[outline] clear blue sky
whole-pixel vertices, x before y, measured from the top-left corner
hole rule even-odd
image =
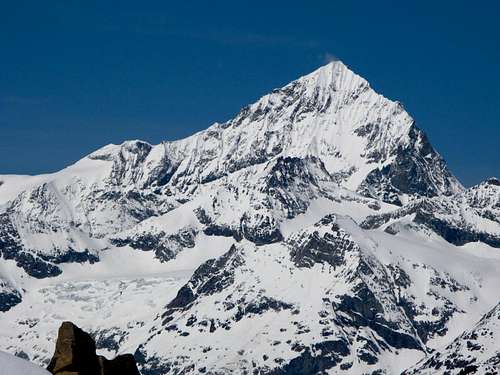
[[[470,185],[492,175],[500,176],[500,29],[498,25],[499,3],[494,1],[217,1],[23,1],[0,2],[0,173],[32,174],[58,170],[105,144],[131,139],[143,139],[154,143],[180,138],[207,127],[213,122],[229,119],[242,107],[271,90],[315,69],[333,54],[369,81],[375,89],[389,98],[400,100],[464,184]]]

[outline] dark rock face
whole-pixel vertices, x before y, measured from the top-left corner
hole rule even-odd
[[[99,261],[98,257],[87,250],[79,251],[70,248],[58,255],[44,255],[23,247],[21,239],[19,234],[12,222],[8,212],[0,214],[0,256],[6,259],[16,261],[17,266],[23,269],[29,275],[38,279],[57,276],[62,273],[61,269],[56,265],[63,263],[81,263],[85,262],[94,263]]]
[[[487,185],[488,184],[494,186],[500,186],[500,180],[497,178],[493,177],[486,180]]]
[[[131,374],[138,375],[139,373],[137,369],[135,358],[132,354],[124,354],[116,357],[112,360],[108,360],[100,355],[98,358],[99,365],[101,369],[101,373],[104,375],[126,375]]]
[[[313,190],[320,190],[320,181],[331,181],[334,179],[326,169],[323,162],[318,158],[310,156],[305,158],[291,157],[279,157],[272,165],[261,189],[269,198],[268,208],[278,206],[286,212],[286,217],[290,219],[306,211],[310,200],[314,197]],[[294,194],[294,192],[300,192],[303,194]]]
[[[117,327],[113,327],[107,329],[97,330],[90,333],[95,340],[97,349],[106,349],[109,351],[118,352],[121,344],[128,337],[129,333]]]
[[[95,344],[91,336],[70,322],[64,322],[59,329],[54,355],[47,368],[52,374],[66,374],[73,373],[81,375],[93,375],[99,373],[99,363],[96,354],[96,349]]]
[[[324,341],[313,345],[312,350],[308,348],[301,353],[301,355],[293,359],[288,363],[282,367],[269,372],[270,375],[309,375],[324,374],[328,370],[335,367],[342,362],[343,358],[344,357],[350,354],[348,343],[343,340],[332,340],[328,341]]]
[[[216,223],[214,219],[204,208],[199,208],[194,211],[196,216],[200,223],[205,226],[203,233],[209,236],[214,236],[233,237],[237,241],[241,241],[242,237],[241,232],[238,228],[234,228],[228,225]]]
[[[369,288],[365,284],[361,284],[356,288],[354,296],[342,295],[340,303],[335,304],[335,310],[344,312],[345,316],[339,316],[339,323],[344,326],[365,327],[369,327],[385,340],[385,342],[395,348],[406,348],[420,350],[422,349],[421,344],[412,336],[406,333],[399,331],[399,327],[392,322],[387,321],[384,317],[384,308]]]
[[[267,311],[272,310],[274,311],[291,310],[294,305],[266,296],[261,297],[261,298],[254,300],[247,304],[242,303],[242,305],[238,306],[238,312],[234,318],[236,320],[241,320],[244,316],[253,315],[258,315],[262,314]]]
[[[447,241],[458,246],[461,246],[467,243],[480,241],[496,248],[500,248],[500,238],[494,236],[488,233],[480,232],[467,228],[463,228],[455,226],[443,220],[441,220],[431,215],[423,213],[417,213],[414,220],[418,224],[423,224],[431,229]]]
[[[216,236],[233,237],[236,241],[240,241],[244,238],[258,245],[263,245],[278,242],[284,239],[279,228],[279,222],[267,211],[263,209],[263,213],[245,213],[241,216],[239,224],[231,226],[224,223],[217,223],[215,218],[210,216],[204,208],[198,208],[195,212],[199,221],[205,226],[204,231],[205,235]],[[263,205],[268,206],[269,202],[263,202]]]
[[[0,276],[0,312],[4,312],[10,310],[14,306],[22,302],[22,296],[19,290],[6,279],[2,279]]]
[[[18,232],[13,225],[7,212],[0,215],[0,256],[7,260],[11,259],[16,261],[17,266],[23,269],[29,275],[36,278],[54,277],[62,273],[61,269],[47,260],[41,258],[35,254],[25,251],[21,244],[21,239]]]
[[[233,245],[228,252],[219,258],[209,260],[200,266],[194,273],[189,282],[180,289],[177,295],[167,306],[168,310],[166,314],[169,315],[173,309],[185,309],[201,295],[210,295],[221,291],[234,282],[234,270],[244,264],[244,260],[240,254],[240,250]]]
[[[0,279],[0,312],[4,312],[7,311],[14,306],[20,303],[22,300],[21,296],[19,292],[14,290],[2,290],[2,282]]]
[[[451,195],[455,192],[451,182],[454,178],[448,170],[445,162],[439,154],[434,150],[423,131],[412,125],[409,134],[409,141],[407,145],[401,145],[395,152],[395,161],[381,169],[375,169],[369,173],[357,191],[364,195],[379,199],[391,204],[402,205],[399,196],[403,194],[431,197],[442,194]],[[429,173],[430,169],[434,173]]]
[[[185,248],[193,248],[195,245],[195,240],[197,233],[193,228],[186,227],[173,234],[167,234],[163,231],[156,233],[146,233],[148,232],[139,233],[131,237],[111,239],[111,243],[119,247],[122,247],[127,245],[135,249],[146,251],[154,251],[156,257],[162,262],[166,262],[176,257],[177,254]]]
[[[136,349],[134,354],[134,358],[141,366],[141,371],[143,375],[158,375],[169,374],[173,370],[174,366],[167,361],[161,359],[155,356],[148,356],[142,344]]]
[[[358,247],[352,240],[349,235],[345,232],[336,224],[334,215],[328,215],[315,225],[319,228],[323,226],[330,226],[331,231],[327,232],[322,235],[319,234],[319,231],[315,231],[311,234],[307,233],[305,235],[290,239],[288,243],[291,249],[291,257],[297,267],[311,267],[316,263],[325,263],[335,267],[343,264],[346,252],[352,251]]]
[[[93,254],[87,250],[81,251],[77,251],[71,248],[62,254],[57,256],[48,256],[40,255],[40,258],[46,261],[49,261],[56,264],[69,263],[82,263],[87,262],[91,264],[95,263],[99,261],[99,257]]]
[[[248,240],[255,243],[257,245],[263,245],[278,242],[283,240],[283,237],[279,228],[279,224],[272,216],[266,215],[257,215],[251,219],[246,215],[244,215],[241,220],[241,232],[243,237]],[[248,223],[252,221],[252,225]]]
[[[101,356],[96,356],[96,346],[94,341],[91,336],[70,322],[64,322],[59,329],[54,355],[47,368],[53,375],[139,375],[136,365],[134,357],[130,354],[121,355],[112,360],[108,360]]]

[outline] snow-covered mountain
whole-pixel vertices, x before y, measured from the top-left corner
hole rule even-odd
[[[333,62],[267,95],[241,110],[235,118],[182,140],[152,145],[140,140],[105,146],[60,172],[37,176],[0,176],[0,312],[0,348],[42,364],[49,360],[57,328],[62,320],[71,320],[93,334],[103,355],[134,351],[143,374],[230,373],[290,374],[343,373],[397,374],[425,359],[448,355],[448,346],[499,302],[500,232],[500,182],[494,178],[465,190],[401,104],[378,95],[368,83],[340,62]],[[492,342],[487,350],[496,351]],[[425,367],[415,367],[414,374]]]

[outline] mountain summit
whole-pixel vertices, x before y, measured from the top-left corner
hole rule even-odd
[[[341,62],[337,60],[265,96],[241,110],[235,118],[222,124],[215,124],[208,129],[184,140],[167,143],[165,156],[172,168],[171,184],[182,187],[196,183],[208,182],[244,168],[270,161],[278,157],[318,157],[324,164],[326,169],[342,186],[385,201],[398,204],[415,195],[433,196],[439,194],[451,195],[461,190],[461,186],[448,170],[443,160],[434,150],[423,133],[416,127],[412,118],[405,112],[400,103],[391,101],[373,91],[366,80],[352,72]]]
[[[143,375],[203,373],[316,374],[322,373],[383,374],[426,371],[453,354],[445,345],[462,348],[453,338],[470,331],[499,303],[500,194],[498,180],[492,179],[465,190],[401,104],[376,93],[366,81],[337,60],[264,96],[224,123],[218,123],[185,139],[153,145],[137,140],[105,146],[57,173],[37,176],[0,176],[0,323],[1,349],[47,365],[57,326],[64,320],[74,321],[94,337],[99,354],[112,356],[132,351]],[[492,343],[500,335],[491,324]],[[481,355],[481,363],[495,360]]]

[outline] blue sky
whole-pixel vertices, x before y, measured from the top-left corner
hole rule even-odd
[[[119,143],[127,139],[143,139],[153,143],[180,138],[207,127],[213,122],[229,119],[242,107],[269,91],[313,70],[335,56],[368,80],[375,89],[389,98],[401,101],[465,185],[470,185],[490,176],[500,176],[500,33],[497,20],[500,5],[492,1],[365,1],[213,1],[157,1],[18,1],[0,4],[0,173],[33,174],[58,170],[107,143]]]

